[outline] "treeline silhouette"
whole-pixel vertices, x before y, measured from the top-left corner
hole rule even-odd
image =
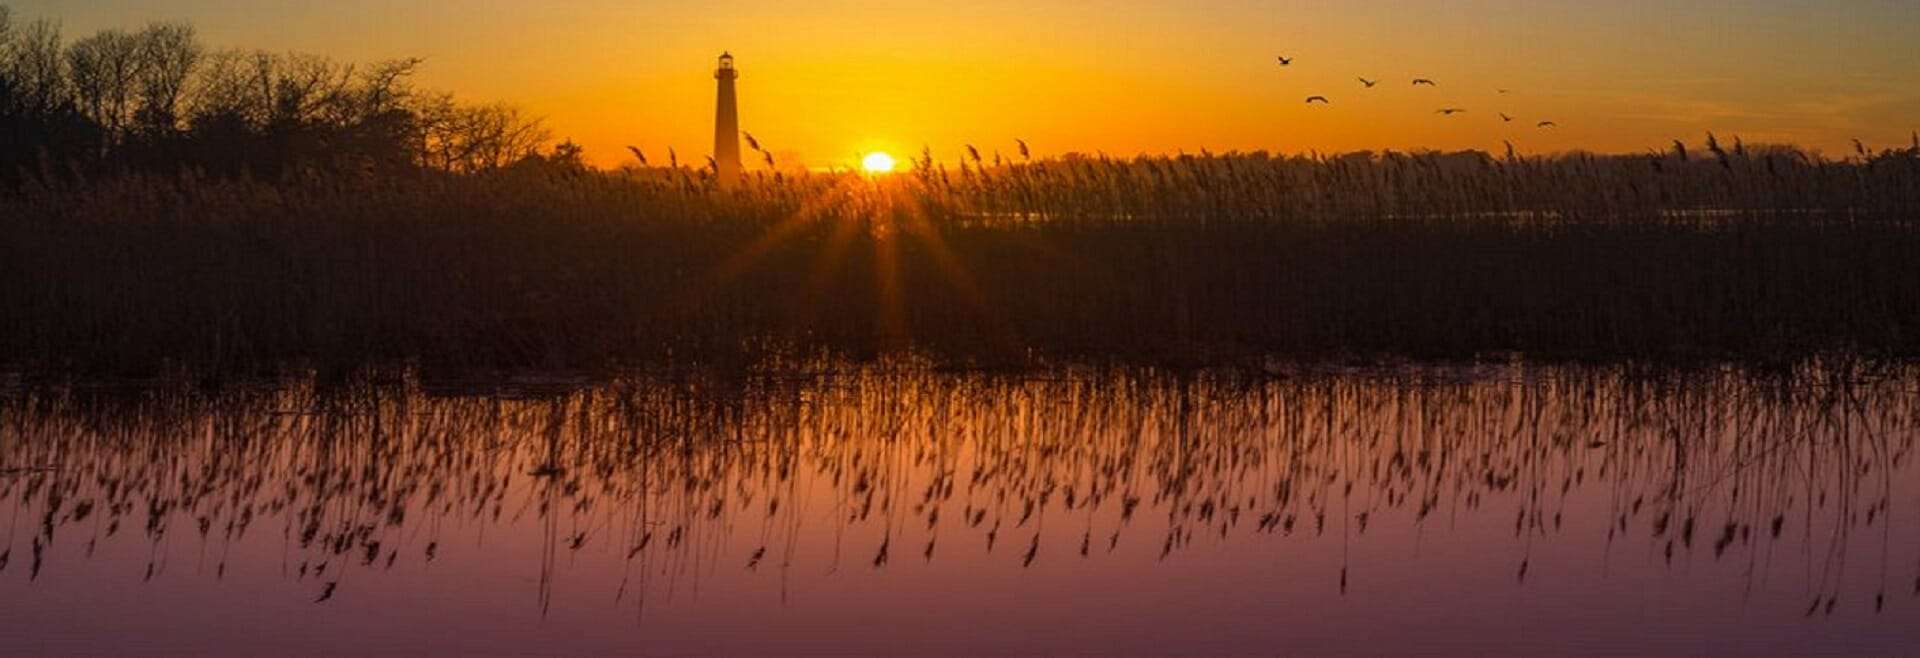
[[[539,151],[551,138],[541,122],[508,105],[459,103],[450,94],[421,90],[412,83],[422,60],[404,59],[365,65],[345,64],[315,55],[208,49],[186,23],[156,23],[138,31],[108,30],[69,41],[58,24],[48,20],[16,21],[7,6],[0,5],[0,182],[16,186],[24,180],[93,178],[131,173],[208,175],[276,180],[292,175],[397,174],[412,171],[476,172],[519,164],[550,163]],[[552,162],[579,167],[579,150],[569,145],[553,152]]]

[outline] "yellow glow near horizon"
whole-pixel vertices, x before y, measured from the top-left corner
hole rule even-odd
[[[1395,2],[1192,0],[1188,2],[1031,0],[912,3],[846,0],[689,3],[598,0],[540,3],[357,0],[341,3],[237,2],[230,0],[0,0],[13,7],[15,23],[43,17],[59,21],[70,39],[104,28],[138,29],[153,19],[192,22],[210,47],[294,50],[359,62],[415,56],[427,59],[418,82],[470,101],[507,101],[545,118],[556,139],[572,138],[601,166],[627,162],[627,144],[696,159],[712,146],[716,58],[725,49],[738,56],[740,121],[785,168],[848,166],[837,154],[929,149],[935,159],[950,162],[973,148],[1017,160],[1016,138],[1028,142],[1036,159],[1073,151],[1117,155],[1262,149],[1286,153],[1419,148],[1488,150],[1642,152],[1714,133],[1748,143],[1791,142],[1844,153],[1856,137],[1872,147],[1907,145],[1920,125],[1920,79],[1910,35],[1920,32],[1920,4],[1911,0],[1686,2],[1651,0],[1406,0]],[[1467,108],[1461,117],[1436,117],[1441,107]],[[888,135],[892,143],[862,142],[870,135]],[[1435,79],[1437,86],[1411,86],[1413,78]],[[1332,106],[1301,102],[1319,94]],[[1545,119],[1561,128],[1535,129]]]
[[[862,160],[862,169],[871,174],[878,174],[891,173],[896,168],[896,160],[889,154],[877,151],[867,154]]]

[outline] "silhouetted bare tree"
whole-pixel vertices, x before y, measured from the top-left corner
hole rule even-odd
[[[315,170],[394,174],[416,169],[466,174],[506,167],[535,155],[551,139],[540,121],[504,104],[463,105],[447,95],[420,92],[411,82],[422,60],[398,59],[362,67],[308,54],[229,50],[208,53],[190,24],[156,23],[136,32],[108,29],[67,45],[56,23],[41,20],[19,26],[5,6],[0,8],[0,183],[67,172],[177,171],[191,169],[218,176],[250,175],[266,179]],[[561,160],[583,163],[576,149]]]
[[[74,157],[97,155],[100,135],[98,127],[81,116],[73,105],[59,26],[46,20],[38,20],[16,28],[9,13],[5,17],[6,27],[0,39],[0,185],[17,180],[26,172],[33,171],[44,175]]]
[[[120,143],[135,105],[140,63],[140,44],[136,36],[117,30],[107,30],[74,43],[66,49],[68,76],[75,102],[82,113],[105,131],[105,148]]]
[[[67,82],[60,29],[58,25],[41,18],[13,33],[5,50],[1,53],[6,58],[1,68],[13,93],[13,99],[20,111],[27,114],[44,115],[55,111],[67,102]]]
[[[422,165],[448,172],[469,173],[506,167],[536,152],[551,137],[540,120],[527,117],[515,108],[505,105],[459,106],[449,96],[432,97],[420,107]]]
[[[180,108],[192,76],[202,57],[202,48],[197,40],[194,28],[188,24],[153,24],[138,35],[140,66],[138,76],[139,105],[135,113],[135,128],[149,136],[170,136],[180,128]]]

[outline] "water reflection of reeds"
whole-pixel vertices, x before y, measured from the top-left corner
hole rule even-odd
[[[1257,380],[1116,370],[1032,378],[873,368],[812,379],[631,380],[473,395],[414,382],[336,387],[304,383],[206,393],[164,387],[108,392],[71,388],[15,391],[0,405],[0,501],[13,510],[0,562],[13,578],[39,579],[56,545],[87,556],[106,542],[148,543],[144,578],[162,577],[183,560],[223,578],[233,546],[251,539],[285,541],[283,578],[326,602],[350,580],[455,551],[487,551],[486,528],[535,528],[543,535],[540,604],[551,604],[553,575],[581,552],[624,559],[618,597],[631,601],[695,586],[704,569],[864,569],[961,553],[1043,569],[1052,561],[1098,558],[1126,543],[1149,543],[1164,561],[1197,544],[1311,535],[1357,544],[1382,523],[1449,529],[1464,518],[1511,517],[1510,542],[1522,548],[1514,577],[1524,585],[1537,541],[1607,542],[1608,550],[1647,550],[1668,565],[1700,559],[1772,562],[1778,545],[1793,545],[1805,563],[1810,614],[1832,611],[1843,597],[1864,597],[1877,610],[1911,571],[1918,548],[1891,542],[1900,494],[1913,494],[1912,452],[1920,410],[1914,372],[1869,375],[1808,372],[1762,379],[1730,371],[1648,376],[1619,370],[1505,368],[1309,373]],[[1565,536],[1572,515],[1602,515],[1606,536]],[[1850,545],[1879,542],[1879,564],[1847,564]],[[1842,591],[1848,570],[1870,572],[1876,591]],[[446,526],[476,529],[481,540],[452,547]],[[1367,564],[1341,564],[1340,590]],[[801,555],[830,555],[828,565],[798,565]],[[831,543],[830,551],[802,553],[802,542]]]

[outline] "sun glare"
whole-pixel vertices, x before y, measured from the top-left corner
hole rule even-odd
[[[866,155],[862,161],[862,167],[867,173],[878,174],[889,173],[894,170],[896,163],[895,159],[887,153],[881,152],[874,152]]]

